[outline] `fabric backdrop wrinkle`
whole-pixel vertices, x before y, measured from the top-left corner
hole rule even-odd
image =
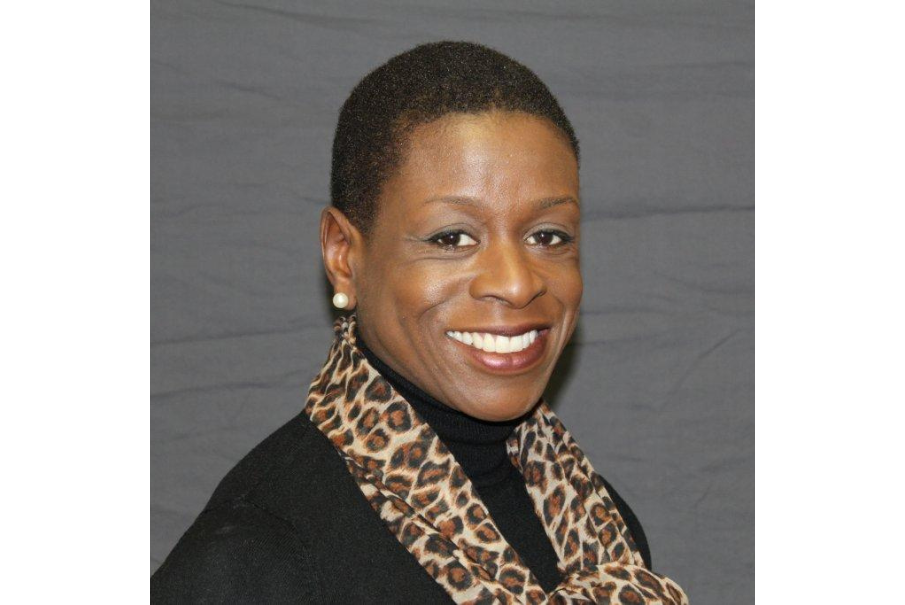
[[[596,467],[634,508],[649,536],[655,569],[677,580],[695,604],[750,603],[754,598],[754,17],[752,2],[458,2],[383,0],[374,2],[210,1],[191,3],[155,0],[151,4],[151,342],[151,570],[155,570],[204,505],[221,477],[260,440],[302,409],[309,382],[321,366],[332,341],[330,298],[321,263],[318,236],[319,213],[329,198],[330,151],[339,108],[359,78],[390,57],[417,44],[444,38],[489,44],[528,65],[552,88],[572,121],[581,143],[582,258],[585,287],[579,325],[546,395]]]

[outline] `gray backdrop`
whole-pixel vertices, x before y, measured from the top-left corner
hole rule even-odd
[[[753,603],[754,555],[754,3],[596,2],[552,3],[403,1],[319,3],[223,0],[199,2],[152,1],[151,60],[151,570],[156,568],[201,509],[222,476],[245,452],[302,408],[308,384],[323,362],[332,338],[331,316],[318,245],[318,214],[328,200],[331,139],[340,105],[361,76],[393,55],[424,41],[461,39],[490,44],[533,68],[558,96],[576,129],[582,145],[583,265],[586,287],[579,327],[548,396],[592,461],[635,509],[650,539],[655,569],[679,581],[695,604]]]

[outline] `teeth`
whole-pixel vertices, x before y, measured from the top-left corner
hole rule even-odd
[[[496,352],[495,336],[491,335],[485,334],[482,340],[483,345],[482,348],[485,352]]]
[[[515,353],[523,350],[535,342],[538,336],[538,330],[532,330],[523,334],[511,337],[486,333],[451,331],[446,332],[447,336],[465,344],[486,352],[499,353]]]

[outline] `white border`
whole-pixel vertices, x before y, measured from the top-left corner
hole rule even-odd
[[[5,9],[0,30],[0,59],[4,76],[3,110],[2,233],[0,255],[4,286],[2,324],[4,358],[2,465],[4,484],[5,550],[9,553],[1,592],[4,602],[69,602],[87,597],[93,602],[133,602],[148,595],[149,507],[149,122],[149,18],[147,4],[109,2],[103,3],[14,4]]]
[[[892,602],[899,598],[892,585],[880,579],[898,577],[902,536],[899,494],[902,475],[903,344],[905,340],[903,282],[903,207],[903,60],[901,15],[878,4],[774,3],[760,7],[757,31],[757,236],[756,278],[758,289],[756,459],[756,556],[763,602]]]

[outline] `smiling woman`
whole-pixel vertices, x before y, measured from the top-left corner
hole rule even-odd
[[[579,142],[555,98],[530,70],[496,51],[475,44],[447,42],[419,46],[376,69],[357,86],[341,111],[333,152],[332,205],[322,212],[321,241],[326,272],[334,290],[334,303],[351,313],[336,323],[337,336],[324,367],[311,385],[304,412],[262,443],[226,477],[203,512],[152,579],[152,600],[380,602],[582,602],[687,603],[676,583],[650,571],[650,557],[642,529],[629,508],[596,471],[541,396],[575,327],[582,290],[580,262]]]
[[[335,289],[357,302],[360,335],[376,355],[436,399],[475,418],[493,421],[509,420],[524,414],[537,403],[575,326],[582,289],[578,250],[579,224],[579,185],[577,160],[566,138],[546,119],[519,112],[492,110],[476,114],[452,114],[411,130],[407,158],[384,184],[370,231],[364,237],[336,207],[324,210],[322,236],[327,273]]]

